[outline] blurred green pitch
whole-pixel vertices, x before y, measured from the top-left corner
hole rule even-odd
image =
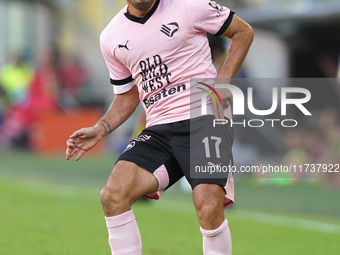
[[[87,157],[78,162],[65,162],[63,156],[43,159],[27,153],[0,154],[0,255],[20,254],[31,255],[54,255],[67,254],[98,255],[111,254],[107,242],[107,232],[99,199],[99,192],[112,168],[115,160],[109,156],[102,156],[98,158]],[[236,194],[237,202],[235,208],[225,212],[233,235],[233,255],[271,254],[282,255],[290,254],[305,255],[323,254],[334,255],[340,253],[340,202],[340,191],[329,192],[317,187],[294,186],[288,187],[254,187],[249,180],[236,180]],[[141,231],[143,244],[143,255],[187,255],[202,254],[202,239],[190,195],[179,192],[177,186],[157,202],[138,202],[133,208]],[[289,190],[300,200],[292,203],[290,209],[285,195]],[[306,211],[302,208],[298,206],[308,203]],[[320,201],[319,195],[330,202]]]

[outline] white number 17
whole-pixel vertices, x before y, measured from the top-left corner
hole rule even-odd
[[[219,146],[221,142],[222,139],[219,137],[211,136],[210,139],[216,141],[215,143],[215,147],[216,157],[219,158],[220,158],[220,151]],[[202,142],[205,146],[205,150],[206,158],[210,158],[211,154],[210,154],[209,137],[205,137],[202,141]]]

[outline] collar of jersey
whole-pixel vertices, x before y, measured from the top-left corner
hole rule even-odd
[[[130,14],[129,12],[125,12],[124,15],[130,20],[134,22],[135,22],[143,24],[150,18],[157,8],[159,4],[160,0],[156,0],[156,1],[154,5],[150,11],[143,17],[140,18]]]

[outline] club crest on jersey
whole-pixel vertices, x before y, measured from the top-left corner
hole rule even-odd
[[[118,48],[124,48],[129,51],[129,48],[127,47],[129,40],[127,40],[125,45],[120,44],[119,43]]]
[[[219,17],[220,16],[222,11],[223,11],[223,7],[216,3],[217,2],[211,1],[209,3],[209,7],[210,5],[213,9],[217,10],[217,15],[215,16]]]
[[[135,146],[136,142],[135,141],[131,141],[123,152],[123,153],[131,149]]]
[[[173,37],[175,33],[179,30],[179,26],[178,23],[174,22],[172,22],[165,25],[163,24],[160,30],[163,33],[169,37]]]

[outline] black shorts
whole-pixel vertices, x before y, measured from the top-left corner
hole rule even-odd
[[[233,203],[233,181],[231,173],[225,170],[232,164],[232,153],[231,149],[234,137],[233,130],[229,125],[213,125],[214,116],[208,115],[200,117],[194,119],[165,124],[155,125],[144,129],[138,137],[132,140],[120,156],[117,161],[122,160],[132,162],[154,174],[159,183],[158,192],[145,196],[151,199],[159,199],[160,195],[180,179],[185,176],[192,188],[203,183],[211,183],[216,184],[225,189],[226,193],[225,208]]]

